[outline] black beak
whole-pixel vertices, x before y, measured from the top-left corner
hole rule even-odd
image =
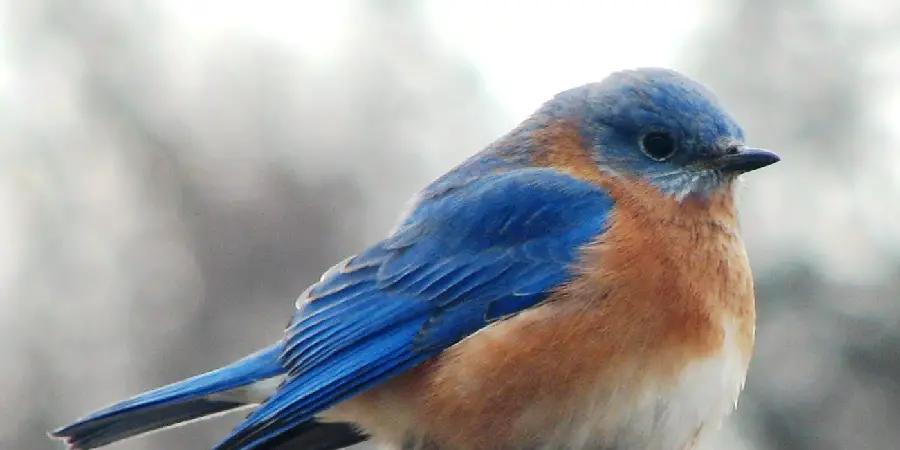
[[[770,165],[780,161],[780,157],[773,153],[765,150],[752,148],[740,148],[740,151],[725,154],[714,158],[711,162],[713,167],[720,171],[734,173],[743,173],[759,169]]]

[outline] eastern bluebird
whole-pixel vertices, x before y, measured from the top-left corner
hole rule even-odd
[[[600,81],[558,93],[519,126],[417,193],[411,209],[385,239],[332,267],[299,298],[296,312],[281,341],[228,366],[133,397],[52,433],[75,449],[90,449],[142,433],[241,407],[260,405],[214,449],[274,449],[290,441],[294,448],[333,450],[367,439],[395,449],[457,450],[461,449],[688,450],[734,408],[744,382],[754,343],[755,313],[753,279],[738,228],[734,182],[740,174],[778,162],[776,154],[744,146],[743,130],[705,87],[674,71],[653,68],[617,72]]]

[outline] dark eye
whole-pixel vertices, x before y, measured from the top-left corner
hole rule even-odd
[[[660,132],[651,132],[643,136],[641,143],[642,151],[649,157],[657,161],[662,161],[671,157],[676,151],[674,140],[668,133]]]

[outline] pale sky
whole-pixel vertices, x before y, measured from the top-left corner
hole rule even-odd
[[[527,115],[542,102],[557,92],[579,84],[597,80],[612,71],[626,67],[671,65],[681,42],[705,20],[703,0],[670,1],[666,0],[621,1],[561,0],[556,1],[536,0],[436,0],[429,3],[426,9],[435,31],[448,45],[468,57],[479,71],[487,88],[507,110],[517,117]],[[291,2],[276,0],[201,0],[190,2],[169,0],[170,7],[200,41],[224,29],[241,29],[279,40],[306,54],[324,58],[339,45],[345,22],[349,17],[353,0],[295,0]],[[544,64],[534,64],[538,56]]]

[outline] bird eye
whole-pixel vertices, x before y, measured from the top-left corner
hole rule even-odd
[[[643,136],[641,143],[642,151],[650,158],[657,161],[663,161],[669,158],[674,154],[676,150],[674,140],[668,133],[660,132],[651,132]]]

